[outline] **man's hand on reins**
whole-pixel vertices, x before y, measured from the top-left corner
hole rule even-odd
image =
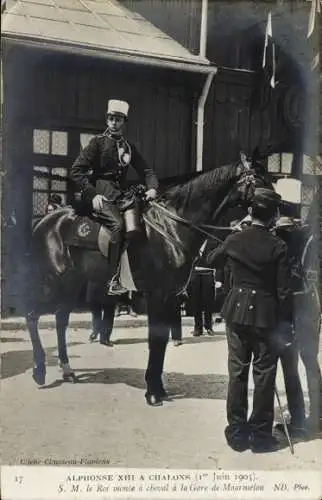
[[[156,198],[157,194],[156,189],[152,188],[148,190],[147,190],[145,194],[145,197],[147,201],[152,200],[154,200]]]
[[[94,211],[99,212],[101,211],[103,207],[104,201],[108,201],[107,200],[103,195],[98,194],[93,198],[92,203],[92,204]]]

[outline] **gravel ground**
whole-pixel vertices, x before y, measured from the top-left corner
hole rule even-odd
[[[146,328],[117,328],[113,337],[117,342],[113,349],[88,343],[88,330],[71,328],[69,339],[70,362],[81,380],[78,384],[63,383],[57,364],[54,330],[41,331],[47,357],[48,368],[46,386],[38,389],[31,377],[32,355],[30,343],[26,331],[5,332],[2,339],[2,379],[1,392],[2,464],[20,464],[33,460],[36,465],[70,461],[109,465],[113,467],[146,467],[274,470],[279,469],[307,469],[322,470],[321,439],[297,443],[293,457],[286,446],[277,452],[263,455],[254,455],[249,451],[239,454],[234,452],[226,445],[223,433],[225,425],[225,402],[227,387],[227,347],[224,335],[219,334],[214,337],[191,338],[188,326],[184,328],[185,344],[179,347],[169,344],[165,366],[165,380],[167,388],[177,394],[176,398],[159,408],[147,407],[144,397],[144,373],[147,357]],[[282,402],[286,407],[284,386],[279,370],[278,381]],[[300,366],[306,395],[306,379]]]

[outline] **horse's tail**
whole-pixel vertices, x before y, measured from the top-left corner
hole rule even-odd
[[[33,230],[31,244],[29,274],[26,285],[27,288],[25,296],[27,309],[30,310],[30,306],[39,308],[41,304],[46,304],[53,301],[62,279],[72,267],[72,260],[69,252],[69,248],[64,244],[64,232],[71,221],[73,217],[74,213],[71,208],[65,208],[51,213],[47,215],[37,223]]]
[[[47,215],[37,224],[33,231],[32,238],[32,250],[40,260],[38,263],[42,268],[54,276],[61,276],[71,264],[71,260],[68,247],[65,245],[63,237],[65,228],[72,220],[74,212],[69,208],[65,208]]]

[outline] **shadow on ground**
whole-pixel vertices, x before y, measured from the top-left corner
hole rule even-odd
[[[1,337],[0,340],[1,343],[20,343],[18,342],[22,343],[27,341],[26,340],[22,338],[12,337]]]
[[[25,373],[28,370],[32,368],[33,364],[33,355],[31,350],[24,350],[20,351],[12,351],[4,352],[1,356],[1,378],[5,379]],[[52,347],[45,349],[46,359],[46,366],[57,366],[58,360],[56,353],[57,351],[57,347]],[[82,342],[75,342],[73,343],[69,343],[67,347],[82,345]],[[78,358],[81,356],[73,356],[69,355],[70,359],[74,358]]]
[[[226,400],[228,384],[228,375],[222,374],[186,374],[178,372],[166,372],[163,377],[165,386],[172,399],[213,399]],[[141,390],[146,390],[146,386],[144,377],[146,371],[142,369],[128,368],[107,368],[101,369],[95,368],[81,369],[74,369],[77,378],[74,384],[106,384],[110,385],[117,384],[123,384]],[[66,383],[72,383],[67,382],[62,379],[58,379],[53,382],[40,388],[44,390],[56,389]],[[280,409],[276,405],[276,412],[280,422]],[[286,405],[282,409],[283,412],[288,409]],[[280,395],[285,395],[285,392],[280,391]],[[253,390],[248,390],[251,395]]]
[[[213,336],[205,336],[205,335],[198,337],[185,337],[183,340],[183,345],[188,344],[195,344],[207,342],[215,342],[222,341],[225,337],[221,334]],[[147,343],[147,338],[125,338],[117,339],[119,338],[114,339],[112,335],[111,340],[115,345],[127,345],[134,344]],[[171,345],[171,338],[169,342]]]
[[[226,400],[228,381],[228,376],[221,374],[191,374],[187,375],[179,372],[169,372],[164,375],[165,386],[171,398],[169,404],[179,399],[193,399]],[[81,384],[123,384],[141,390],[143,400],[143,393],[146,389],[144,378],[145,371],[140,369],[123,368],[97,369],[79,369],[74,371],[77,373],[77,380],[76,385]],[[57,388],[61,386],[65,383],[62,379],[57,380],[52,383],[42,387],[41,390],[49,390]],[[288,443],[285,437],[280,433],[276,433],[280,444],[279,449],[288,448]],[[281,421],[279,407],[275,404],[275,413],[277,422]],[[315,435],[306,440],[313,440],[318,439],[320,435]],[[294,444],[303,441],[303,439],[293,439]],[[288,408],[284,405],[283,412]]]
[[[225,400],[227,391],[228,376],[220,374],[197,374],[187,375],[183,373],[173,372],[165,374],[164,378],[167,389],[173,395],[173,399],[185,398],[206,399],[218,399]],[[92,369],[84,369],[74,370],[77,375],[77,383],[82,384],[124,384],[138,389],[145,390],[146,386],[144,378],[145,371],[141,369],[123,368],[100,369],[102,370]],[[52,383],[45,386],[41,389],[53,389],[60,386],[65,382],[62,380],[57,380]]]

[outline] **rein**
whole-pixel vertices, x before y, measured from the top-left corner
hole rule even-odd
[[[169,218],[177,222],[179,222],[190,229],[191,229],[204,235],[211,239],[216,241],[222,243],[223,240],[215,236],[199,226],[196,225],[190,221],[175,214],[174,214],[161,204],[155,201],[151,201],[151,205],[156,207],[160,209],[165,213],[166,213]],[[219,212],[219,208],[221,211],[228,198],[228,194],[216,211],[216,216]],[[208,225],[203,227],[215,229],[219,229],[219,226],[212,226]],[[226,228],[221,229],[228,229],[228,227],[224,227]]]
[[[231,230],[231,227],[225,226],[203,225],[199,226],[188,220],[176,214],[174,214],[163,205],[155,201],[151,201],[150,205],[158,208],[161,210],[171,219],[182,224],[192,230],[206,236],[212,240],[222,243],[223,241],[222,239],[215,236],[205,229],[220,230]],[[246,194],[248,195],[249,191],[253,190],[255,185],[255,179],[251,169],[248,164],[241,162],[242,167],[243,169],[241,175],[244,175],[246,179]],[[214,214],[213,218],[216,219],[222,211],[228,201],[230,197],[231,193],[229,192],[225,197],[217,208]],[[164,236],[166,236],[161,227],[159,231],[159,229],[156,224],[152,224],[148,219],[144,217],[145,222],[147,223]]]

